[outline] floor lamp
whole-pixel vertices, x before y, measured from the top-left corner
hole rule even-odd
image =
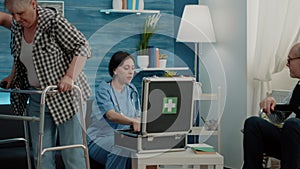
[[[186,5],[184,9],[177,36],[177,40],[175,41],[182,42],[187,42],[194,43],[195,45],[194,54],[194,75],[196,79],[197,83],[198,82],[200,81],[199,70],[199,64],[200,60],[198,56],[200,45],[200,43],[209,43],[214,42],[216,41],[214,33],[213,26],[210,13],[208,7],[203,5]],[[197,121],[198,119],[198,124],[200,124],[200,116],[198,113],[200,105],[199,106],[200,102],[199,101],[195,104],[194,121],[197,126]],[[198,138],[194,136],[194,141],[192,142],[196,143]],[[200,89],[197,90],[201,90],[201,86],[202,85],[197,85]],[[199,115],[197,119],[197,114]]]
[[[181,42],[187,42],[194,43],[195,45],[194,54],[195,52],[194,65],[194,75],[198,82],[200,78],[198,74],[199,64],[198,54],[200,49],[200,43],[207,43],[216,42],[212,21],[208,6],[202,5],[186,5],[184,9],[181,21],[178,32],[176,41]]]

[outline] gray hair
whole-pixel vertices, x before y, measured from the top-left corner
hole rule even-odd
[[[21,10],[28,7],[33,0],[4,0],[4,6],[7,10],[12,11],[17,10]]]

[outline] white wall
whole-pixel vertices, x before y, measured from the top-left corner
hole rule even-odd
[[[209,6],[214,26],[216,38],[215,48],[218,52],[225,71],[227,90],[224,110],[221,122],[221,152],[224,156],[225,164],[226,167],[237,169],[241,167],[243,159],[242,148],[242,134],[240,131],[243,127],[243,123],[246,117],[247,107],[247,64],[246,25],[246,0],[201,0],[199,4],[206,4]],[[205,80],[202,80],[203,85],[205,86]]]
[[[287,68],[286,67],[283,71],[272,75],[272,79],[271,83],[272,89],[279,89],[288,90],[292,90],[299,79],[291,78],[289,75],[289,69]]]
[[[247,114],[251,114],[252,100],[253,94],[253,90],[254,84],[252,79],[254,77],[252,72],[253,72],[254,67],[253,65],[254,51],[255,45],[254,47],[256,36],[255,36],[257,29],[257,23],[255,22],[257,17],[258,17],[258,10],[257,8],[258,4],[258,0],[248,0],[247,3],[247,101],[248,99],[247,106]]]

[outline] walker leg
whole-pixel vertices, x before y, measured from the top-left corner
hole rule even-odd
[[[40,111],[40,120],[39,125],[38,142],[38,154],[37,165],[37,169],[41,169],[42,154],[43,148],[43,143],[44,127],[45,111],[45,93],[43,93],[41,97],[42,99],[41,98]]]
[[[31,158],[30,154],[29,141],[30,140],[29,136],[28,127],[28,123],[27,121],[23,121],[24,129],[25,140],[26,140],[25,142],[25,146],[27,159],[27,163],[28,169],[31,169]]]
[[[41,169],[41,165],[42,155],[42,141],[43,135],[41,134],[39,134],[39,138],[37,139],[39,139],[38,144],[38,154],[37,165],[37,169]]]
[[[82,127],[82,135],[83,139],[84,151],[84,155],[86,163],[86,169],[90,169],[89,156],[87,142],[86,135],[86,131],[85,116],[84,109],[85,105],[84,107],[83,104],[82,97],[80,97],[80,119]]]
[[[86,164],[86,169],[90,169],[89,157],[88,150],[87,146],[85,144],[84,153]]]

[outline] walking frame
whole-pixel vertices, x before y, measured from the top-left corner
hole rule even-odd
[[[90,169],[89,157],[88,153],[87,142],[85,135],[86,133],[85,116],[83,108],[83,100],[81,91],[78,86],[74,85],[74,89],[77,90],[79,99],[80,107],[79,106],[80,115],[80,119],[82,127],[83,144],[77,144],[51,147],[42,149],[43,145],[44,126],[45,106],[46,106],[45,101],[46,95],[49,94],[58,92],[57,86],[49,86],[42,90],[31,90],[9,89],[0,89],[0,92],[18,93],[29,94],[41,94],[40,109],[40,117],[31,116],[27,116],[26,112],[23,116],[12,115],[8,115],[0,114],[0,119],[19,120],[23,121],[24,127],[24,138],[18,138],[6,139],[0,140],[0,144],[8,143],[12,142],[21,141],[25,141],[25,145],[28,167],[28,169],[31,169],[31,164],[29,144],[29,136],[27,124],[28,121],[39,121],[38,145],[38,150],[37,169],[42,169],[41,162],[42,157],[46,152],[66,149],[77,148],[82,148],[84,151],[84,156],[86,163],[86,169]]]

